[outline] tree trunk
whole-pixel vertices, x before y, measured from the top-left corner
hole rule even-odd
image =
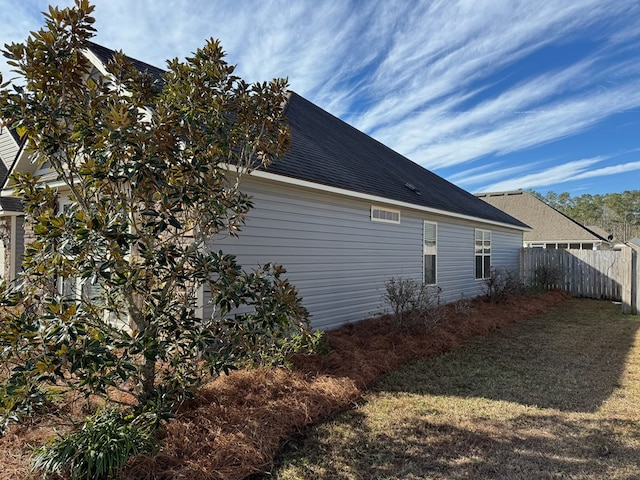
[[[143,405],[151,399],[155,390],[155,386],[156,360],[147,358],[142,366],[141,371],[142,388],[138,396],[138,400],[139,404]]]

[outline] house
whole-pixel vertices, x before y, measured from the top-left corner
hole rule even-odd
[[[543,201],[527,191],[518,190],[507,192],[485,193],[477,194],[477,197],[518,219],[530,226],[531,230],[524,233],[523,247],[553,248],[599,250],[607,250],[611,248],[609,240],[604,236],[597,233],[550,206]]]
[[[0,279],[8,281],[15,279],[20,262],[19,260],[23,252],[24,242],[23,218],[21,202],[17,199],[13,198],[0,197]],[[15,133],[7,128],[0,128],[0,181],[3,185],[6,180],[14,159],[18,157],[22,150],[23,144]]]
[[[212,239],[212,247],[237,255],[239,262],[247,268],[270,261],[286,266],[288,277],[299,290],[315,328],[327,329],[363,319],[381,312],[386,282],[392,277],[405,277],[440,287],[443,303],[483,294],[484,281],[493,266],[519,272],[521,246],[527,225],[427,170],[332,115],[292,91],[285,109],[292,135],[290,152],[281,160],[274,162],[268,169],[255,171],[243,180],[242,189],[253,196],[254,206],[239,237]],[[104,65],[114,53],[110,50],[91,43],[86,53],[98,71],[105,72]],[[26,158],[19,158],[13,169],[36,169]],[[138,61],[135,66],[157,74],[160,70]],[[208,313],[206,292],[201,292],[204,314]]]

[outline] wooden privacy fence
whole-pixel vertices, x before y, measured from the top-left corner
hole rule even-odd
[[[540,284],[546,287],[564,290],[577,297],[607,299],[621,302],[625,313],[638,314],[638,304],[640,300],[638,289],[639,284],[638,251],[625,245],[621,250],[607,251],[524,248],[522,255],[522,272],[526,284]]]

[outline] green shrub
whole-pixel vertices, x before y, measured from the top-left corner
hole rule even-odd
[[[124,389],[133,396],[128,400],[137,412],[161,401],[168,412],[213,377],[260,359],[265,345],[280,351],[295,347],[287,343],[305,323],[307,313],[295,287],[284,278],[285,268],[269,263],[251,270],[242,268],[235,256],[215,249],[215,239],[239,234],[254,203],[241,188],[242,179],[286,153],[291,135],[283,112],[287,97],[286,79],[248,84],[234,74],[218,41],[211,39],[184,61],[170,60],[161,82],[136,67],[121,51],[105,62],[105,74],[86,78],[93,65],[82,52],[95,33],[90,0],[75,0],[74,7],[47,10],[44,26],[24,42],[5,45],[4,54],[15,68],[16,82],[0,80],[0,119],[27,141],[37,165],[47,165],[70,192],[70,203],[61,209],[59,191],[28,172],[16,172],[12,179],[32,235],[24,250],[20,278],[5,289],[0,281],[0,306],[18,306],[23,310],[0,318],[0,378],[7,386],[0,389],[0,427],[38,410],[50,385],[120,403],[110,393]],[[200,291],[207,302],[207,317],[200,318]]]
[[[319,330],[312,333],[308,328],[299,333],[295,333],[284,336],[280,336],[266,339],[267,344],[262,346],[256,357],[252,363],[255,366],[263,366],[290,367],[290,357],[297,353],[319,353],[324,347],[324,332]]]
[[[148,412],[134,418],[130,417],[124,418],[120,412],[114,409],[103,409],[86,420],[82,429],[69,435],[56,438],[46,445],[36,450],[32,459],[33,468],[47,478],[65,476],[74,480],[85,479],[110,479],[116,477],[129,458],[144,453],[151,453],[158,447],[155,435],[157,424],[157,416]]]

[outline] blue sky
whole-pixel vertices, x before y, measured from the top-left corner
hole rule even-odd
[[[472,192],[530,188],[545,193],[550,190],[576,195],[620,192],[640,188],[640,3],[636,0],[468,0],[464,1],[360,0],[94,0],[98,43],[164,68],[166,58],[185,58],[212,36],[221,40],[229,62],[238,66],[237,72],[249,82],[287,76],[293,90],[416,162]],[[23,40],[43,23],[41,13],[50,2],[35,0],[0,0],[0,44]],[[6,64],[0,63],[5,78],[10,77]],[[72,5],[71,1],[59,1],[58,6]]]

